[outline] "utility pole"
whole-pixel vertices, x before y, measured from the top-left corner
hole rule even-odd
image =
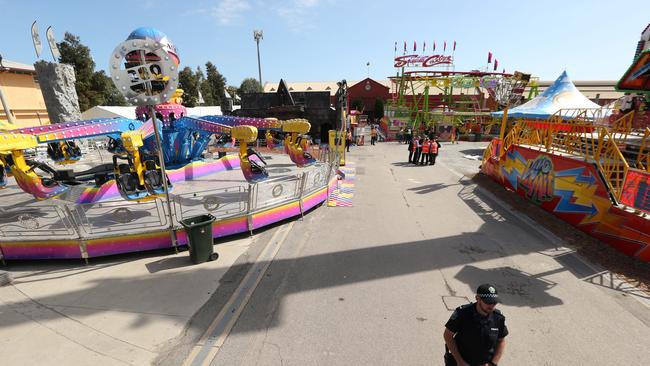
[[[254,38],[256,42],[257,48],[258,69],[258,74],[260,86],[263,87],[261,73],[260,53],[259,48],[259,44],[261,39],[263,39],[263,31],[261,30],[254,30]]]

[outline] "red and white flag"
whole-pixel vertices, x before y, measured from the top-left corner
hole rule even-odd
[[[416,41],[414,41],[413,46],[413,50],[414,52],[418,50],[417,49]]]
[[[404,42],[404,51],[405,53],[407,49],[407,45],[405,40]]]
[[[443,48],[443,52],[446,51],[446,41],[444,41]]]
[[[492,53],[490,52],[488,52],[488,61],[487,59],[488,64],[492,62]]]
[[[494,69],[492,70],[496,71],[498,66],[498,61],[496,58],[494,64]]]
[[[424,41],[423,44],[423,53],[426,52],[426,41]]]
[[[436,48],[436,44],[434,40],[433,45],[433,50],[434,52]]]
[[[456,42],[454,39],[453,47],[453,51],[455,51],[456,47]]]

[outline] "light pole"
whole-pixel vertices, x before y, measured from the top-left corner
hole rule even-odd
[[[259,82],[261,87],[263,87],[262,83],[261,70],[260,56],[259,47],[260,40],[263,39],[263,31],[261,30],[254,30],[254,38],[256,42],[257,48],[258,69]]]

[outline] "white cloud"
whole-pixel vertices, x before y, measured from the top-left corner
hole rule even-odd
[[[320,1],[321,0],[295,0],[294,2],[296,6],[301,7],[312,7],[317,6]]]
[[[216,6],[211,9],[211,15],[215,17],[221,25],[225,25],[230,24],[235,21],[241,18],[241,13],[242,13],[250,9],[251,7],[248,1],[242,0],[221,0]]]
[[[293,0],[284,3],[276,9],[277,13],[285,22],[292,31],[299,32],[312,27],[308,17],[310,14],[310,9],[317,7],[321,2],[321,0]]]

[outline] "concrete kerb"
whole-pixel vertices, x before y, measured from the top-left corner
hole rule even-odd
[[[555,250],[562,253],[575,252],[564,240],[560,238],[550,231],[538,225],[526,215],[521,213],[505,202],[500,199],[490,192],[475,183],[471,183],[466,185],[474,188],[478,193],[507,212],[544,238],[555,247]],[[618,279],[616,275],[596,264],[589,262],[577,254],[576,258],[595,273],[605,274],[609,274],[611,279],[612,288],[619,289],[624,288],[631,289],[635,292],[642,293],[642,291],[635,286],[625,281]],[[458,178],[460,181],[471,182],[470,178],[441,162],[442,165]],[[650,309],[650,298],[635,296],[630,296],[640,303]]]

